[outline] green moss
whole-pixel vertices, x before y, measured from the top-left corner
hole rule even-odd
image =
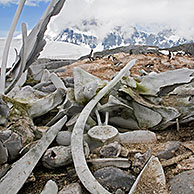
[[[148,92],[147,88],[146,88],[142,86],[138,83],[136,83],[137,87],[134,89],[139,93],[144,93]]]
[[[31,107],[26,103],[23,103],[19,102],[16,100],[12,98],[9,98],[8,96],[4,96],[2,97],[4,101],[6,104],[11,103],[13,106],[11,110],[10,115],[11,116],[11,114],[15,114],[13,115],[12,116],[21,115],[25,115],[27,114],[27,110]]]

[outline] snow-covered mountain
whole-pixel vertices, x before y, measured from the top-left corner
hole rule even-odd
[[[157,46],[161,48],[168,48],[182,44],[193,42],[191,41],[186,39],[182,37],[177,36],[175,32],[172,30],[164,30],[158,33],[145,32],[134,27],[133,28],[129,27],[129,33],[127,33],[125,28],[125,32],[123,32],[122,27],[116,27],[110,32],[105,36],[103,40],[99,40],[99,39],[96,35],[92,35],[92,33],[89,33],[85,31],[82,31],[77,27],[73,28],[67,28],[62,31],[58,34],[53,35],[51,32],[47,32],[46,38],[50,40],[67,42],[83,46],[88,46],[91,48],[96,48],[97,45],[101,44],[103,47],[103,49],[107,49],[114,48],[119,46],[132,45],[142,45]]]

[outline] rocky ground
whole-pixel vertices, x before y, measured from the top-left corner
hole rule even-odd
[[[179,120],[162,129],[163,125],[156,130],[153,124],[153,129],[149,127],[150,134],[142,132],[142,135],[138,136],[138,130],[148,130],[142,127],[125,128],[123,125],[114,125],[112,120],[110,120],[111,124],[119,130],[119,138],[118,137],[113,141],[91,148],[94,143],[88,143],[90,148],[90,153],[86,156],[90,169],[101,184],[112,193],[128,193],[135,181],[138,177],[139,173],[143,171],[143,167],[147,165],[146,170],[139,180],[138,185],[134,193],[144,194],[159,193],[170,193],[175,194],[179,193],[190,194],[194,192],[194,155],[194,123],[192,114],[190,121],[179,123]],[[137,54],[118,53],[110,56],[98,57],[93,60],[86,59],[75,61],[71,61],[69,65],[65,62],[61,61],[53,62],[46,59],[37,61],[35,65],[31,69],[31,77],[35,73],[36,65],[45,64],[54,64],[58,67],[53,69],[49,72],[56,72],[66,86],[70,88],[74,85],[73,78],[75,82],[75,73],[73,77],[73,71],[74,67],[80,67],[87,72],[103,80],[112,80],[116,73],[120,71],[127,63],[133,59],[137,59],[137,62],[130,71],[130,76],[137,80],[141,77],[145,76],[152,72],[160,73],[183,68],[194,69],[194,57],[190,56],[175,56],[170,61],[168,56],[160,54]],[[88,193],[77,176],[73,163],[69,155],[65,160],[65,164],[57,166],[56,162],[53,164],[50,158],[57,156],[60,158],[60,154],[71,153],[68,149],[71,141],[70,139],[71,135],[60,133],[55,139],[49,147],[52,148],[56,146],[65,146],[66,151],[47,150],[40,162],[36,166],[33,172],[19,192],[21,194],[41,193],[47,181],[52,180],[57,184],[59,191],[63,189],[60,193],[70,193],[72,189],[77,189],[73,193]],[[14,130],[17,134],[16,128],[20,125],[26,124],[28,129],[36,127],[36,131],[43,133],[49,128],[46,125],[56,114],[59,109],[60,102],[48,112],[39,116],[32,116],[36,113],[31,114],[31,120],[25,121],[18,123]],[[95,165],[98,158],[113,160],[109,158],[126,159],[123,163],[114,161],[112,165],[99,169],[99,163]],[[68,110],[68,121],[61,131],[71,132],[76,120],[75,115]],[[45,86],[42,85],[40,91],[44,92],[46,91],[51,93],[56,91],[56,85],[49,84]],[[25,83],[37,89],[37,84],[41,81],[32,79]],[[11,129],[12,131],[15,120],[9,121],[8,127],[0,126],[0,130]],[[165,101],[165,97],[160,105],[165,106],[165,103],[177,108],[178,105],[174,106],[174,102]],[[134,139],[127,138],[130,131],[135,132]],[[92,112],[95,125],[97,125],[97,120]],[[153,175],[151,182],[147,182],[148,177]],[[164,179],[161,169],[161,165],[164,171],[165,178]],[[190,98],[194,96],[192,88]],[[34,140],[39,138],[36,132]],[[126,133],[126,137],[120,135],[122,133]],[[191,102],[189,106],[193,107],[194,103]],[[114,116],[114,110],[109,116]],[[151,155],[156,157],[151,161]],[[11,163],[17,159],[9,161],[7,163]],[[26,139],[25,145],[29,145]],[[100,112],[102,118],[104,113]],[[76,184],[71,187],[72,182]],[[145,105],[148,101],[142,102]],[[133,137],[130,132],[129,137]],[[33,140],[28,139],[29,143]],[[80,112],[75,110],[76,114]],[[155,178],[160,176],[159,180]],[[65,67],[61,64],[65,63]]]

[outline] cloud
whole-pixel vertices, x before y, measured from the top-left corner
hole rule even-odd
[[[27,0],[26,3],[26,5],[31,6],[35,6],[39,4],[41,2],[48,2],[51,0]],[[2,3],[2,5],[17,4],[18,4],[19,0],[0,0],[0,6]]]
[[[67,0],[60,14],[53,19],[49,27],[58,32],[67,27],[71,27],[77,25],[87,31],[87,30],[92,32],[96,34],[100,37],[103,37],[116,26],[122,26],[123,31],[126,33],[131,30],[130,26],[141,26],[145,30],[158,33],[157,32],[163,29],[171,28],[175,30],[181,36],[188,38],[194,39],[194,27],[193,22],[194,14],[193,10],[194,4],[194,0],[147,0],[120,0],[122,1],[114,0]],[[97,21],[97,26],[93,25],[89,22],[87,25],[83,25],[83,21],[92,21]]]

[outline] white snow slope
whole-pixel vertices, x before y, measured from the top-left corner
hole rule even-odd
[[[70,43],[61,42],[53,41],[48,41],[46,45],[38,58],[60,59],[77,59],[82,56],[90,53],[90,48],[78,46]],[[10,48],[8,60],[7,67],[11,67],[14,61],[15,61],[15,57],[16,55],[14,49],[15,47],[18,51],[19,52],[20,51],[21,43],[21,39],[13,39],[12,41],[11,48]],[[0,67],[1,67],[3,51],[6,39],[2,38],[0,38]]]

